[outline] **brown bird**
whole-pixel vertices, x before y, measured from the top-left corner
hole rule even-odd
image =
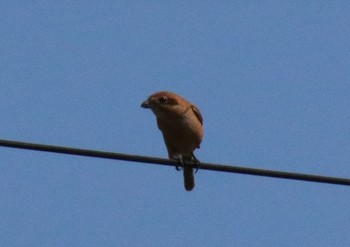
[[[194,176],[192,167],[186,164],[189,162],[193,164],[198,164],[199,162],[196,158],[193,153],[195,149],[200,147],[203,135],[203,120],[200,112],[198,108],[183,98],[171,92],[162,91],[153,94],[145,101],[140,106],[144,108],[150,108],[156,116],[158,128],[161,130],[167,149],[169,158],[177,160],[183,165],[184,184],[186,191],[191,191],[194,187]]]

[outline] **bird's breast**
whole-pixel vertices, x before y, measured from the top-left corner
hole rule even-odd
[[[199,121],[195,119],[185,118],[179,119],[172,119],[171,121],[167,120],[167,121],[158,120],[158,126],[162,133],[166,144],[180,150],[178,152],[191,152],[198,147],[201,142],[203,134],[202,126]]]

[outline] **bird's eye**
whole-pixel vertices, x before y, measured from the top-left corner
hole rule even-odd
[[[159,102],[163,104],[167,103],[168,99],[167,97],[163,96],[159,98]]]

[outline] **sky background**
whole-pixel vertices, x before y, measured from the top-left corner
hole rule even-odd
[[[0,139],[5,139],[167,158],[166,149],[152,113],[139,106],[153,92],[164,90],[176,92],[197,105],[203,114],[205,136],[196,156],[204,162],[350,178],[350,2],[344,1],[17,1],[0,2]],[[182,173],[171,167],[20,150],[0,147],[0,246],[8,246],[213,246],[350,246],[350,187],[215,172],[199,170],[196,175],[196,188],[190,193],[183,189]]]

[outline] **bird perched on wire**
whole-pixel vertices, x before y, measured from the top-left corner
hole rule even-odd
[[[179,161],[183,167],[184,182],[185,190],[190,191],[195,187],[194,179],[193,168],[187,164],[191,163],[195,165],[199,163],[193,153],[195,149],[200,147],[203,135],[203,120],[200,112],[197,107],[183,98],[171,92],[162,91],[153,94],[145,101],[141,105],[141,107],[151,109],[156,116],[158,128],[161,130],[168,153],[168,157]]]

